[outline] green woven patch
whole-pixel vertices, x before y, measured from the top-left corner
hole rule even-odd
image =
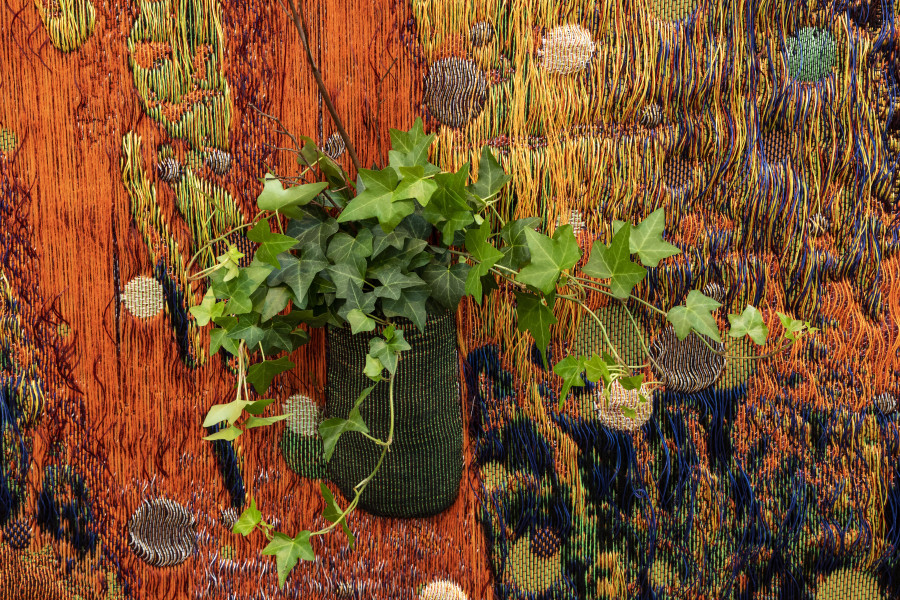
[[[312,479],[325,479],[326,471],[323,454],[323,444],[320,436],[308,436],[296,433],[285,427],[280,446],[281,450],[289,468],[304,477]]]
[[[17,144],[17,138],[14,131],[6,128],[0,127],[0,153],[5,153],[12,152],[15,148]]]
[[[796,36],[787,40],[786,57],[788,69],[792,77],[804,82],[818,81],[824,77],[830,72],[836,61],[836,50],[834,37],[827,30],[816,28],[808,27],[800,30]]]

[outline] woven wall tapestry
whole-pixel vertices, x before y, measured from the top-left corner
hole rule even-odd
[[[317,87],[288,5],[274,0],[6,0],[0,7],[0,600],[361,598],[434,600],[693,599],[890,600],[900,598],[900,69],[900,2],[893,0],[301,0],[313,55],[363,166],[383,163],[390,147],[389,127],[407,131],[417,116],[435,136],[430,161],[453,172],[488,149],[512,179],[497,198],[498,218],[536,217],[540,232],[572,226],[582,250],[611,239],[617,221],[639,221],[662,208],[666,238],[679,252],[651,269],[628,305],[588,294],[589,317],[557,301],[548,356],[599,352],[607,336],[657,385],[643,403],[637,390],[616,389],[607,403],[590,383],[567,396],[530,335],[517,328],[515,289],[503,287],[480,304],[466,298],[457,312],[432,315],[420,336],[423,352],[401,362],[410,382],[398,390],[398,444],[433,450],[387,467],[392,481],[424,481],[428,495],[408,495],[400,485],[378,485],[349,520],[354,548],[339,534],[315,538],[315,560],[299,562],[282,587],[265,539],[231,531],[251,500],[268,523],[285,532],[326,525],[320,483],[343,501],[376,458],[348,443],[326,464],[318,425],[341,406],[339,391],[357,389],[365,355],[346,349],[346,331],[310,330],[311,341],[290,356],[296,367],[276,377],[267,395],[286,419],[231,440],[204,441],[219,428],[202,426],[209,408],[234,396],[237,367],[225,353],[210,354],[210,335],[191,311],[207,292],[200,273],[216,261],[196,252],[211,242],[217,255],[233,244],[252,258],[256,245],[242,233],[220,236],[253,220],[266,173],[297,178],[297,137],[306,136],[355,176],[346,145]],[[783,311],[820,329],[781,353],[732,337],[712,346],[695,334],[682,339],[646,307],[680,305],[692,289],[718,301],[718,325],[749,303],[775,332]],[[421,393],[435,400],[426,410],[416,401]],[[373,430],[386,424],[366,415]]]

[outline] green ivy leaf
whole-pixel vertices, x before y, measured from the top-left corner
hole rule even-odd
[[[416,166],[414,167],[400,167],[398,170],[402,180],[394,192],[394,201],[410,199],[417,201],[420,206],[426,206],[437,189],[437,184],[430,178],[426,178],[423,166]]]
[[[395,300],[399,299],[403,290],[412,287],[421,287],[426,285],[424,280],[415,274],[406,274],[402,272],[405,265],[405,259],[399,257],[389,260],[369,270],[366,277],[377,279],[381,285],[373,290],[377,297]]]
[[[476,196],[485,201],[496,195],[512,178],[508,176],[495,158],[489,147],[485,144],[482,148],[478,171],[478,180],[469,188]]]
[[[721,342],[719,330],[712,312],[720,307],[720,303],[704,295],[700,291],[693,290],[688,293],[685,305],[672,308],[668,313],[667,319],[674,327],[678,339],[683,340],[690,334],[691,329],[716,341]]]
[[[256,258],[265,264],[269,264],[276,268],[280,268],[278,260],[278,255],[291,249],[297,245],[297,240],[290,236],[272,232],[268,220],[262,219],[256,226],[252,228],[248,234],[248,239],[259,244],[256,254]]]
[[[428,205],[424,208],[423,215],[428,222],[442,231],[444,245],[452,245],[455,236],[455,232],[473,223],[474,219],[468,200],[470,193],[466,188],[470,165],[467,163],[455,173],[440,173],[434,176],[434,180],[438,187],[432,196]]]
[[[603,382],[604,386],[610,385],[612,381],[612,373],[610,367],[613,362],[610,357],[606,357],[594,354],[584,361],[585,377],[593,383],[598,383]]]
[[[276,400],[273,398],[271,399],[262,399],[248,404],[244,409],[244,411],[252,415],[260,415],[264,411],[266,407],[273,403]]]
[[[307,208],[300,219],[293,219],[288,222],[286,229],[286,233],[297,240],[299,246],[303,251],[304,256],[311,258],[323,258],[328,242],[334,234],[338,232],[339,226],[336,220],[327,214],[324,210]]]
[[[265,337],[265,331],[258,326],[258,315],[253,314],[241,316],[237,325],[228,332],[227,337],[236,340],[243,339],[247,347],[254,350]]]
[[[251,497],[250,506],[244,510],[240,517],[233,527],[231,532],[245,536],[253,531],[262,519],[261,513],[257,508],[255,498]]]
[[[366,364],[364,370],[364,374],[370,379],[375,382],[380,382],[383,378],[382,374],[384,369],[384,366],[380,360],[367,353],[366,358]]]
[[[626,405],[620,405],[619,408],[624,416],[628,418],[634,419],[638,416],[635,410]]]
[[[267,417],[249,416],[243,423],[244,428],[247,429],[271,425],[277,422],[287,419],[290,415],[285,414]]]
[[[242,430],[233,425],[203,438],[202,439],[209,441],[215,441],[219,440],[224,441],[232,441],[241,435]]]
[[[295,367],[294,363],[290,361],[287,357],[281,357],[277,359],[264,360],[249,366],[247,373],[247,381],[252,384],[257,393],[264,394],[271,384],[272,380],[279,374]]]
[[[399,354],[410,349],[410,345],[404,339],[402,330],[397,330],[389,326],[384,332],[384,338],[374,338],[369,341],[369,354],[380,361],[384,367],[393,375],[396,371]]]
[[[311,257],[306,252],[299,258],[289,253],[284,253],[278,256],[278,259],[281,269],[272,272],[269,276],[268,282],[271,286],[283,283],[289,287],[293,293],[295,306],[302,309],[308,305],[308,292],[316,276],[329,266],[328,262],[321,258]]]
[[[346,522],[346,518],[338,506],[334,496],[327,486],[322,482],[320,485],[320,491],[325,503],[325,508],[323,512],[323,517],[330,523],[335,523],[340,520],[341,527],[348,539],[349,546],[352,550],[355,544],[355,538],[348,526]]]
[[[629,242],[630,252],[638,255],[644,266],[651,267],[657,267],[660,261],[666,258],[680,254],[679,248],[663,240],[662,236],[665,226],[665,211],[661,208],[654,211],[642,222],[632,228]],[[623,224],[621,221],[614,221],[614,232],[618,233]]]
[[[337,220],[339,224],[351,221],[360,221],[370,218],[377,218],[385,232],[390,232],[407,216],[413,213],[415,209],[415,202],[409,199],[395,200],[394,193],[399,181],[395,169],[387,168],[380,171],[361,169],[359,173],[359,177],[365,189],[353,199],[341,213]]]
[[[636,285],[646,276],[646,269],[630,261],[629,240],[631,232],[631,224],[625,224],[614,236],[609,247],[598,241],[594,242],[590,258],[582,270],[584,274],[599,279],[610,279],[610,291],[617,299],[627,299]]]
[[[251,402],[235,400],[229,403],[213,405],[209,410],[202,424],[203,427],[211,427],[222,422],[226,422],[230,425],[237,421],[240,417],[243,411]]]
[[[555,292],[558,279],[562,271],[569,269],[575,265],[582,255],[570,224],[559,227],[555,232],[552,239],[531,229],[525,229],[531,261],[519,273],[516,279],[522,283],[533,286],[547,294]]]
[[[468,264],[456,263],[446,267],[434,264],[427,265],[421,272],[421,276],[431,288],[431,297],[442,306],[449,309],[455,309],[465,293],[466,281],[470,268]]]
[[[554,373],[563,379],[564,384],[559,397],[561,404],[565,402],[572,387],[583,387],[584,385],[581,375],[584,370],[584,357],[578,356],[569,356],[556,363],[553,368]]]
[[[311,531],[302,531],[293,539],[280,532],[274,534],[273,538],[267,546],[262,550],[261,554],[275,556],[279,580],[279,587],[283,587],[289,573],[301,559],[307,561],[315,561],[315,556],[310,541]]]
[[[788,315],[778,312],[777,315],[784,329],[784,338],[791,341],[795,341],[798,339],[805,333],[814,333],[819,329],[810,327],[810,323],[794,319]]]
[[[285,308],[290,301],[292,297],[291,291],[286,287],[279,286],[277,287],[271,287],[267,290],[261,313],[261,321],[266,322],[279,313]]]
[[[546,351],[550,341],[550,326],[557,323],[556,319],[551,308],[542,303],[540,296],[534,294],[515,292],[516,301],[517,327],[520,332],[528,331],[532,336],[541,352],[545,365],[547,364]]]
[[[232,339],[228,337],[228,330],[223,328],[215,328],[210,333],[210,355],[217,353],[220,348],[224,347],[226,351],[235,356],[238,354],[238,344]],[[237,319],[233,320],[237,323]]]
[[[731,327],[728,333],[729,336],[735,338],[741,338],[748,335],[757,344],[761,346],[765,344],[769,332],[760,312],[754,306],[747,305],[741,315],[733,314],[729,314],[728,316]]]
[[[617,378],[617,381],[622,385],[623,389],[628,390],[638,390],[643,383],[644,377],[642,374],[634,375],[635,376],[621,377]]]
[[[377,323],[369,316],[358,309],[352,309],[347,315],[347,322],[350,324],[352,333],[355,334],[362,332],[374,331]]]
[[[413,322],[420,331],[424,331],[427,317],[426,302],[430,295],[430,290],[426,287],[413,287],[402,290],[400,297],[396,300],[386,298],[382,298],[381,303],[382,310],[387,317],[403,317],[408,319]]]
[[[465,237],[465,248],[477,262],[468,273],[464,288],[465,293],[473,296],[478,304],[482,303],[483,293],[482,278],[489,274],[492,267],[503,257],[503,253],[490,244],[488,240],[491,234],[491,227],[489,221],[484,221],[480,227],[467,230]]]
[[[368,229],[363,229],[354,237],[346,233],[340,232],[331,239],[327,251],[327,256],[334,264],[348,263],[353,264],[360,272],[364,272],[366,268],[366,258],[372,255],[373,245],[373,233]]]
[[[393,148],[389,153],[389,165],[395,168],[404,167],[421,166],[425,168],[427,175],[439,170],[428,162],[428,154],[430,146],[435,138],[435,134],[425,135],[424,126],[421,118],[417,118],[412,127],[407,133],[393,128],[389,130]]]
[[[369,433],[369,429],[363,420],[358,407],[352,408],[346,420],[335,416],[320,423],[319,432],[323,440],[324,456],[326,461],[329,461],[333,455],[336,445],[341,435],[346,432],[353,431],[364,433]]]
[[[534,230],[540,226],[541,220],[536,217],[528,217],[506,223],[501,230],[500,236],[506,245],[502,249],[505,256],[496,264],[518,271],[523,266],[530,261],[530,253],[528,247],[527,230]]]
[[[327,187],[328,183],[314,183],[301,185],[285,189],[279,179],[271,174],[266,174],[264,187],[257,199],[257,204],[260,210],[266,210],[279,212],[288,216],[295,216],[299,214],[294,208],[308,204]]]
[[[207,291],[200,305],[191,307],[190,312],[195,318],[198,325],[202,327],[207,325],[213,319],[222,316],[225,306],[225,302],[217,302],[212,289],[210,287]]]

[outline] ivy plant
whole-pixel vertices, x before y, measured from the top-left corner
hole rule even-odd
[[[374,471],[356,486],[355,495],[342,507],[326,486],[321,485],[329,526],[317,531],[304,530],[293,536],[271,530],[252,501],[233,530],[246,536],[260,529],[271,541],[262,553],[276,556],[280,583],[300,560],[314,559],[311,539],[341,527],[351,544],[355,541],[346,521],[393,444],[393,390],[399,362],[410,347],[396,321],[403,319],[424,330],[427,314],[456,309],[467,295],[480,304],[485,296],[504,288],[513,290],[518,329],[532,336],[546,363],[557,300],[574,303],[602,328],[605,349],[597,355],[561,357],[551,368],[559,380],[561,406],[574,388],[593,382],[608,401],[614,385],[641,393],[644,376],[622,360],[598,316],[585,304],[589,294],[601,294],[621,303],[637,327],[627,301],[638,302],[672,325],[679,340],[695,332],[703,340],[722,341],[715,314],[721,303],[695,290],[688,294],[684,304],[666,311],[635,295],[635,289],[660,262],[681,252],[664,238],[665,215],[658,209],[639,223],[616,222],[610,242],[594,241],[586,262],[571,226],[559,226],[551,233],[540,230],[541,220],[532,217],[505,222],[496,207],[501,192],[510,179],[487,147],[482,150],[474,177],[468,164],[449,173],[428,161],[434,135],[426,135],[419,119],[409,131],[392,130],[388,165],[381,169],[360,169],[355,182],[310,140],[304,137],[299,158],[320,181],[287,187],[273,174],[266,177],[257,201],[260,212],[246,236],[258,245],[250,263],[240,267],[243,255],[233,246],[217,257],[214,265],[197,275],[209,282],[205,297],[191,312],[200,325],[211,324],[210,353],[223,351],[237,358],[237,394],[232,402],[211,407],[202,425],[220,427],[206,439],[233,440],[250,428],[273,424],[287,416],[263,416],[272,399],[262,399],[275,376],[296,366],[287,356],[309,340],[308,329],[328,325],[350,327],[353,333],[372,332],[381,324],[381,334],[371,339],[364,372],[371,382],[357,399],[347,418],[330,417],[319,425],[327,461],[339,439],[345,432],[358,432],[383,449]],[[373,437],[359,409],[380,381],[388,382],[391,425],[386,440]],[[748,305],[741,314],[729,314],[731,338],[748,336],[760,346],[770,337],[760,311]],[[779,352],[812,330],[808,324],[779,313],[785,334]],[[624,416],[634,416],[634,410],[621,406]]]

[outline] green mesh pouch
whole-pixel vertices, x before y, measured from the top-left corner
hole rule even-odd
[[[397,322],[411,348],[401,355],[394,386],[395,424],[393,444],[380,469],[361,497],[359,506],[372,514],[393,517],[422,517],[438,514],[450,506],[458,494],[463,468],[463,436],[459,390],[455,314],[449,312],[429,317],[423,333],[408,321]],[[328,327],[326,417],[346,418],[360,392],[371,383],[363,373],[369,342],[378,332],[352,335],[349,328]],[[382,449],[355,431],[341,435],[328,466],[329,479],[336,484],[345,497],[352,499],[354,487],[372,472]],[[361,414],[374,437],[386,440],[389,428],[388,381],[378,384],[361,406]]]

